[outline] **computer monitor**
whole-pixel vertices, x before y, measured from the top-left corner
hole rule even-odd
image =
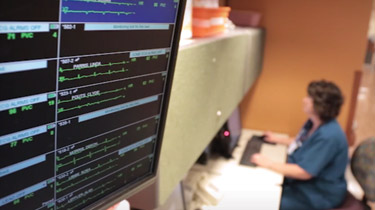
[[[30,209],[47,210],[104,209],[127,197],[155,179],[174,69],[185,0],[1,0],[0,5],[0,209]]]

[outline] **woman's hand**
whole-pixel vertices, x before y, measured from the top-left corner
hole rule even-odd
[[[258,153],[253,155],[252,155],[251,159],[249,160],[253,163],[261,167],[268,168],[270,168],[273,163],[273,161],[266,157]]]
[[[268,158],[258,153],[253,155],[250,160],[253,163],[261,167],[263,167],[274,171],[278,173],[282,174],[287,177],[294,178],[292,179],[307,180],[313,178],[313,176],[311,175],[297,164],[287,163],[279,163],[275,162]]]
[[[266,131],[264,134],[264,140],[271,143],[282,144],[286,145],[290,145],[294,140],[294,138],[281,137],[277,135],[276,135],[270,131]]]
[[[281,143],[279,138],[274,134],[270,131],[266,131],[264,134],[265,138],[264,136],[264,140],[268,141],[266,142],[275,143]]]

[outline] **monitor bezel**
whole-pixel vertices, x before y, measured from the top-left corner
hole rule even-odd
[[[105,210],[109,208],[123,200],[128,198],[144,189],[154,183],[158,179],[156,179],[159,162],[165,127],[170,98],[173,79],[176,64],[178,49],[179,51],[179,44],[185,9],[186,4],[186,0],[179,0],[178,9],[176,16],[176,19],[171,49],[169,63],[168,62],[169,69],[167,74],[167,78],[165,86],[165,91],[161,106],[162,106],[159,122],[159,130],[156,143],[155,150],[154,165],[152,169],[152,173],[149,175],[128,186],[124,186],[108,195],[93,203],[83,208],[84,210],[93,209],[101,210]]]

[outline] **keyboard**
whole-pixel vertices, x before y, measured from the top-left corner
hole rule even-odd
[[[263,136],[252,136],[250,140],[249,140],[243,153],[242,156],[240,163],[242,165],[250,166],[254,167],[256,166],[254,163],[250,162],[250,159],[253,154],[260,153],[261,148],[263,144],[273,144],[275,143],[270,143],[265,141]]]

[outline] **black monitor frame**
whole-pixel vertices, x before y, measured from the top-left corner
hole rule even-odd
[[[144,189],[154,183],[156,180],[157,171],[159,163],[161,149],[164,133],[170,97],[177,57],[182,26],[186,3],[186,0],[179,0],[179,6],[176,17],[176,21],[175,30],[173,36],[170,58],[168,65],[169,66],[167,78],[165,88],[165,93],[164,98],[162,104],[162,108],[160,116],[159,130],[157,138],[155,154],[155,163],[152,169],[152,174],[140,180],[136,183],[134,183],[129,186],[123,187],[115,191],[98,201],[84,208],[85,210],[92,209],[105,210],[119,202],[130,197]]]
[[[186,0],[179,0],[178,5],[174,28],[174,32],[171,41],[171,49],[169,53],[169,60],[167,64],[168,68],[164,90],[164,94],[162,100],[159,120],[157,132],[155,150],[151,172],[143,177],[140,178],[135,181],[121,187],[121,188],[114,191],[104,197],[99,199],[93,203],[83,208],[84,209],[95,209],[104,210],[125,199],[126,199],[135,194],[156,181],[156,179],[163,138],[167,116],[167,114],[169,103],[174,73],[179,45],[179,43],[182,26],[185,8]],[[6,61],[9,62],[14,62],[12,61]]]

